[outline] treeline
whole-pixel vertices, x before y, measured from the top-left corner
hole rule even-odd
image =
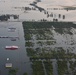
[[[63,9],[68,11],[69,10],[76,10],[76,7],[66,7]]]
[[[0,15],[0,21],[7,21],[7,20],[11,18],[9,17],[14,17],[12,18],[17,19],[19,18],[19,15],[13,15],[7,14],[5,15]]]
[[[36,10],[36,8],[32,7],[33,8],[27,7],[23,8],[26,10]]]
[[[41,28],[53,28],[51,27],[60,28],[68,28],[72,27],[76,28],[76,24],[74,24],[71,22],[27,22],[25,21],[21,24],[23,24],[24,29],[32,29],[36,28],[34,29],[38,28],[36,29]]]
[[[41,12],[45,10],[45,9],[38,6],[37,6],[35,2],[33,3],[30,4],[30,5],[35,7],[36,8]]]
[[[7,15],[1,15],[0,17],[0,21],[7,21],[9,18],[9,16]]]

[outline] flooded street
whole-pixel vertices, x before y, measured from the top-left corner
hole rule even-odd
[[[16,75],[21,75],[25,72],[28,72],[30,75],[31,69],[29,68],[30,66],[29,59],[28,59],[25,47],[24,33],[23,32],[22,23],[20,22],[0,22],[0,36],[8,36],[13,37],[17,36],[19,38],[16,38],[16,41],[11,41],[11,38],[0,38],[0,75],[8,75],[8,69],[5,68],[5,64],[8,63],[12,63],[12,67],[15,68],[19,69],[18,70],[18,74]],[[11,45],[15,45],[19,47],[19,49],[17,50],[9,50],[5,49],[5,46],[13,46]],[[8,28],[11,28],[12,27],[16,28],[16,31],[14,32],[10,32],[9,33]],[[9,58],[8,62],[7,59],[7,58]]]

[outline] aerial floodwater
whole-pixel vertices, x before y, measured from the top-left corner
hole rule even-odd
[[[9,63],[11,63],[13,68],[19,69],[18,70],[18,75],[20,75],[26,72],[27,70],[27,72],[30,71],[29,65],[29,61],[27,56],[25,48],[24,35],[23,31],[22,24],[21,22],[0,22],[0,37],[4,37],[4,38],[0,38],[0,61],[1,59],[0,66],[0,75],[8,75],[8,73],[9,69],[7,67],[6,69],[6,64]],[[8,50],[4,47],[8,46],[12,46],[13,45],[20,47],[16,50]],[[11,32],[11,30],[9,33],[8,29],[11,28],[16,28],[15,32]],[[14,38],[16,38],[16,41],[11,41],[12,36]],[[5,38],[7,37],[8,37],[10,38]],[[8,59],[9,57],[9,61]]]
[[[57,0],[59,1],[53,0],[0,0],[0,75],[76,75],[76,3],[75,5],[76,1],[74,0],[68,0],[70,1],[64,0]]]

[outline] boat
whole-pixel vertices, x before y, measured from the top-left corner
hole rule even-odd
[[[11,50],[15,50],[18,49],[18,46],[5,46],[5,49]]]

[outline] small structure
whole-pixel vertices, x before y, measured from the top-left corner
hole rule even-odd
[[[5,66],[7,68],[11,68],[12,67],[12,63],[6,63]]]

